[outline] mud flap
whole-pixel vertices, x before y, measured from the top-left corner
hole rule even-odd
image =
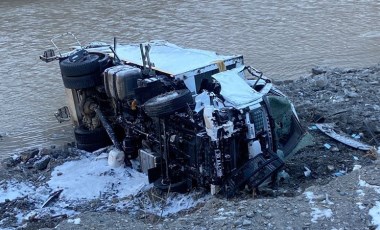
[[[247,184],[251,186],[252,188],[256,188],[268,178],[278,171],[285,163],[274,153],[270,153],[270,158],[265,158],[262,153],[258,155],[250,160],[240,168],[233,172],[225,182],[219,193],[224,195],[228,198],[232,197],[235,193],[242,185]]]

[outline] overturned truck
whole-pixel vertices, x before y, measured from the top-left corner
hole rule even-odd
[[[209,188],[212,193],[220,193],[230,197],[240,188],[247,185],[254,189],[267,180],[274,179],[287,158],[303,147],[303,139],[307,133],[301,127],[292,103],[259,71],[249,66],[244,65],[243,56],[235,55],[230,56],[220,55],[214,52],[195,49],[182,48],[164,41],[156,41],[140,44],[118,45],[115,40],[113,45],[102,43],[91,43],[86,46],[77,45],[72,51],[64,53],[59,48],[48,50],[39,58],[47,62],[58,60],[68,100],[68,107],[61,108],[55,116],[61,121],[69,116],[75,126],[74,133],[78,149],[90,151],[113,144],[117,150],[122,151],[127,165],[133,164],[148,175],[149,181],[158,189],[182,192],[198,186]]]

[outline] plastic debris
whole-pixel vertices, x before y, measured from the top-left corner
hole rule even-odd
[[[338,133],[334,128],[334,124],[330,123],[325,123],[321,124],[316,124],[316,125],[320,131],[334,139],[340,142],[356,149],[362,150],[366,151],[371,149],[373,147],[367,144],[366,144],[354,139],[350,136],[349,135],[342,132],[340,132]]]
[[[341,170],[332,174],[337,177],[345,175],[347,172],[345,170]]]
[[[288,182],[289,182],[289,178],[290,178],[289,174],[284,170],[283,170],[277,174],[277,182],[283,181]]]
[[[314,126],[310,126],[309,125],[308,130],[317,130],[318,129],[317,126],[313,125]]]
[[[324,146],[326,149],[330,149],[331,147],[331,145],[326,143],[325,142]]]
[[[306,171],[304,171],[304,173],[305,177],[309,177],[311,175],[311,171],[308,167],[304,166],[304,167]]]

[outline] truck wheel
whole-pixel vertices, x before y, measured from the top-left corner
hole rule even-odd
[[[99,61],[100,57],[98,54],[86,54],[80,58],[75,60],[70,57],[67,58],[63,60],[59,63],[61,71],[62,76],[71,77],[75,77],[84,75],[88,75],[94,73],[99,73],[100,71],[100,65]]]
[[[192,96],[190,91],[186,89],[182,90],[177,90],[168,92],[157,96],[152,98],[145,102],[144,106],[144,110],[147,115],[153,117],[160,117],[172,114],[173,113],[178,110],[186,107],[188,103],[192,103],[193,101]]]
[[[66,76],[62,75],[62,79],[65,87],[69,89],[81,89],[94,87],[102,84],[102,79],[101,74],[97,73],[91,73],[93,74],[78,76],[73,77],[69,76]]]
[[[94,130],[89,130],[83,125],[78,126],[80,127],[75,127],[74,131],[74,135],[77,143],[79,144],[77,145],[92,145],[99,144],[101,148],[109,145],[112,143],[104,127],[95,128]]]
[[[107,68],[111,67],[112,65],[112,64],[111,60],[109,56],[102,53],[89,53],[91,54],[95,54],[99,56],[99,61],[98,59],[100,69],[100,73],[101,73]]]

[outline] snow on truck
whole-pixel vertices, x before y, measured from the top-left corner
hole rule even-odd
[[[139,44],[116,44],[116,38],[113,44],[94,42],[83,47],[72,33],[66,33],[77,41],[77,45],[70,52],[63,52],[56,44],[56,40],[63,36],[58,36],[52,39],[55,49],[48,49],[40,58],[47,62],[58,60],[62,79],[66,90],[68,106],[58,110],[56,117],[60,120],[70,118],[74,125],[74,135],[78,149],[92,151],[112,144],[116,150],[123,154],[127,166],[134,162],[134,167],[147,174],[150,182],[158,189],[182,192],[198,186],[209,188],[212,193],[221,193],[231,198],[240,187],[247,186],[255,189],[264,182],[275,178],[287,158],[303,147],[306,133],[300,124],[293,105],[284,94],[275,87],[260,71],[245,65],[241,55],[219,55],[214,52],[180,47],[164,41],[155,41]]]

